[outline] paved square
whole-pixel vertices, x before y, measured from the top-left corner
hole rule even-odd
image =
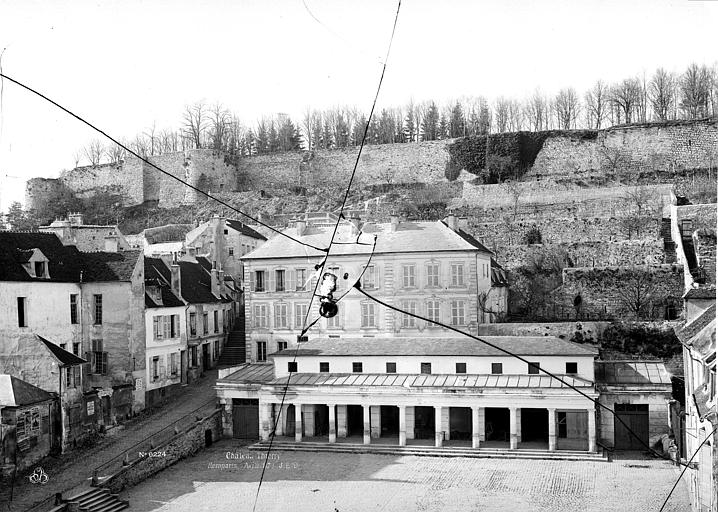
[[[409,511],[626,511],[657,512],[678,475],[678,469],[665,461],[642,458],[640,454],[609,463],[589,462],[484,459],[293,452],[276,451],[270,456],[256,511],[328,512]],[[262,452],[251,451],[230,440],[218,443],[194,457],[183,461],[135,487],[122,493],[122,497],[129,499],[132,511],[251,511],[263,463]],[[666,510],[676,512],[690,510],[685,484],[679,484]]]

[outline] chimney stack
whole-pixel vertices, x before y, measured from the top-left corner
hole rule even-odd
[[[219,271],[217,267],[217,262],[213,261],[212,265],[211,274],[211,293],[217,297],[221,297],[221,288],[219,278]]]
[[[181,288],[181,278],[180,267],[177,261],[176,254],[174,254],[172,262],[170,266],[171,274],[171,288],[173,292],[176,296],[180,298],[182,297]]]
[[[458,219],[458,228],[464,231],[468,231],[468,218],[463,216]]]
[[[304,235],[306,231],[307,225],[306,219],[301,219],[301,218],[295,220],[295,225],[297,233],[297,236],[300,237]]]
[[[105,247],[104,252],[111,252],[115,253],[118,252],[119,246],[118,237],[115,235],[109,235],[105,237]]]
[[[390,230],[390,232],[396,232],[398,228],[399,224],[399,218],[396,214],[392,214],[390,218],[391,225]]]
[[[452,211],[448,216],[447,219],[447,224],[449,228],[455,231],[457,230],[457,221],[456,217]]]
[[[361,220],[358,216],[355,216],[348,219],[352,226],[352,228],[351,232],[353,236],[360,234]]]
[[[80,226],[84,224],[83,219],[83,214],[79,212],[75,213],[69,213],[68,215],[68,219],[71,225],[76,226]]]
[[[222,268],[220,267],[218,271],[219,290],[221,295],[225,295],[227,294],[225,282],[224,277],[224,272]]]

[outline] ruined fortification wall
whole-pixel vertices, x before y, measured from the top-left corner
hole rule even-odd
[[[139,168],[131,166],[125,166],[121,163],[103,164],[95,166],[85,166],[62,172],[59,179],[62,183],[79,197],[89,197],[99,192],[108,191],[119,193],[123,196],[125,204],[137,204],[143,202],[143,177]]]
[[[254,156],[242,159],[239,164],[239,173],[245,189],[270,189],[275,186],[307,186],[322,181],[347,180],[355,163],[358,147],[328,150],[317,150],[308,154],[303,151]],[[448,155],[445,149],[453,140],[398,144],[368,145],[364,147],[357,172],[359,186],[421,182],[430,183],[446,181],[444,174]]]
[[[577,180],[581,179],[590,182],[612,179],[626,180],[644,175],[656,174],[667,178],[686,169],[702,169],[715,166],[718,161],[718,119],[653,123],[614,127],[600,131],[595,139],[573,139],[567,136],[558,136],[547,139],[527,176],[532,179]]]

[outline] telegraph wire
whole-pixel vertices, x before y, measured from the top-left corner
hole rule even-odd
[[[358,166],[363,148],[365,144],[371,120],[374,113],[383,81],[395,33],[402,1],[398,0],[397,8],[385,60],[384,60],[381,74],[369,116],[367,120],[361,142],[350,178],[346,188],[339,213],[327,248],[322,263],[315,267],[317,271],[325,268],[340,223],[343,217],[343,213]],[[300,336],[297,340],[293,361],[295,361],[299,350],[299,339],[318,321],[320,317],[307,326],[307,322],[321,279],[321,273],[317,278],[302,324],[302,330]],[[280,406],[270,438],[270,443],[267,450],[252,510],[255,512],[275,433],[277,424],[281,417],[282,407]],[[291,378],[290,372],[282,394],[281,404],[284,404]],[[376,236],[372,253],[376,247]],[[354,287],[360,282],[358,280]]]
[[[691,463],[700,450],[703,446],[715,433],[718,429],[717,425],[710,434],[708,434],[698,447],[685,465],[679,476],[676,480],[672,488],[667,496],[664,501],[659,511],[662,512],[667,504],[673,492],[677,486],[684,474],[690,466]]]
[[[447,329],[480,342],[519,360],[531,366],[531,362],[521,356],[494,344],[477,336],[472,335],[454,327],[416,314],[405,311],[397,307],[382,301],[363,290],[360,286],[354,285],[357,290],[369,299],[387,308],[400,313]],[[627,430],[633,436],[653,455],[663,459],[663,455],[653,449],[645,442],[610,408],[587,394],[557,375],[541,367],[537,367],[539,371],[560,382],[569,388],[575,391],[595,404],[611,413]]]
[[[0,78],[6,79],[47,101],[66,113],[70,115],[99,133],[126,151],[158,171],[186,186],[187,187],[196,191],[237,213],[276,233],[297,243],[328,254],[328,248],[321,248],[305,242],[300,241],[273,227],[243,212],[224,201],[194,186],[166,171],[129,148],[93,124],[58,103],[42,93],[24,84],[5,74],[0,71]]]

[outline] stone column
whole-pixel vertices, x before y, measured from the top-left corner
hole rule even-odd
[[[479,418],[478,425],[479,435],[479,439],[482,443],[486,441],[486,424],[485,417],[486,409],[483,407],[479,407]]]
[[[295,442],[302,442],[302,408],[303,408],[302,404],[298,404],[294,403],[295,407],[294,406],[295,414]]]
[[[517,438],[517,443],[521,443],[522,441],[522,434],[521,413],[521,408],[517,408],[516,413]]]
[[[260,440],[265,441],[269,439],[271,430],[271,417],[270,408],[272,404],[260,402],[259,407],[259,426]]]
[[[336,405],[337,434],[338,438],[347,438],[347,405]]]
[[[444,440],[450,440],[450,407],[442,407],[441,429],[445,434]]]
[[[406,407],[402,405],[399,405],[399,446],[406,446],[407,433],[406,426]]]
[[[370,405],[362,405],[363,411],[363,444],[370,444],[371,440],[370,417]]]
[[[375,438],[380,438],[381,432],[381,406],[370,406],[371,426],[371,437],[377,439]]]
[[[510,449],[517,449],[518,442],[517,429],[517,407],[509,407],[510,415]]]
[[[284,427],[286,423],[287,417],[287,405],[277,406],[280,404],[274,404],[277,405],[276,419],[276,423],[275,436],[283,436],[285,428]]]
[[[336,423],[335,404],[328,404],[329,418],[329,443],[336,443]]]
[[[223,431],[223,435],[229,437],[233,437],[233,410],[232,399],[220,399],[220,403],[223,409],[222,421]]]
[[[441,447],[443,444],[442,419],[442,411],[443,407],[439,406],[435,406],[435,447]]]
[[[556,417],[556,408],[548,408],[548,447],[549,451],[556,451],[557,447],[557,439],[556,428],[557,424]]]
[[[303,406],[304,416],[304,432],[307,437],[315,437],[315,423],[314,404],[306,404]]]
[[[406,435],[407,439],[415,439],[415,410],[414,406],[406,406]]]
[[[476,449],[480,448],[480,443],[481,441],[479,428],[480,424],[480,420],[479,416],[480,408],[477,406],[472,406],[472,448]]]
[[[595,408],[590,408],[592,409],[587,409],[588,419],[588,452],[596,452],[596,417]]]

